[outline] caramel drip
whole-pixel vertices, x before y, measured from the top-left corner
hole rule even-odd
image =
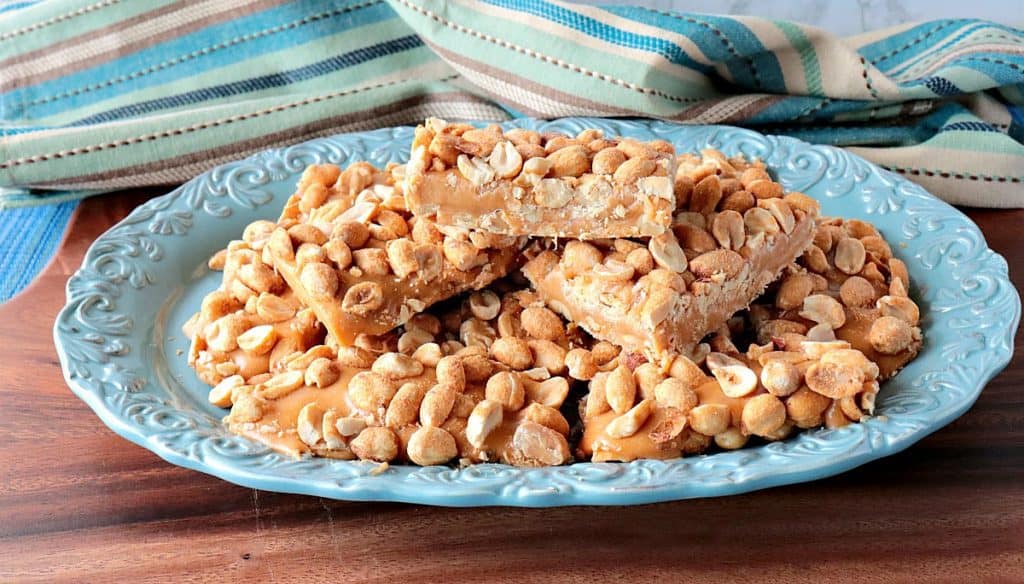
[[[579,444],[580,451],[587,456],[592,456],[595,462],[622,460],[626,461],[643,458],[658,459],[678,458],[682,451],[677,447],[670,445],[660,445],[651,440],[649,434],[666,416],[665,410],[658,408],[638,432],[628,438],[615,438],[607,435],[605,431],[608,424],[619,415],[611,411],[586,419],[584,433]]]

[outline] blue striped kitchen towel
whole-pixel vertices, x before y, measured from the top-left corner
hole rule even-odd
[[[690,123],[734,123],[844,147],[916,181],[950,202],[1015,208],[1024,202],[1024,146],[1021,141],[1024,33],[1014,28],[977,20],[944,20],[912,24],[842,40],[817,28],[783,21],[669,12],[637,7],[600,7],[539,0],[7,0],[0,4],[0,206],[11,207],[135,186],[180,183],[215,164],[270,147],[334,133],[416,122],[430,115],[456,119],[501,120],[516,116],[645,116]]]

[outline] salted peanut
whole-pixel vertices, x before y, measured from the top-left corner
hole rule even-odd
[[[599,372],[594,377],[589,385],[589,392],[585,398],[584,414],[584,418],[591,418],[606,412],[611,409],[606,397],[606,384],[609,373],[605,372]]]
[[[798,390],[802,381],[802,376],[799,369],[792,363],[780,360],[769,360],[762,368],[760,377],[762,385],[770,394],[780,397],[786,397]]]
[[[872,324],[869,334],[869,339],[873,348],[880,353],[888,355],[897,354],[910,348],[914,342],[914,331],[910,324],[903,320],[892,316],[882,316]]]
[[[783,232],[787,234],[791,233],[796,224],[796,220],[792,210],[786,202],[780,198],[771,198],[767,199],[762,199],[758,201],[758,206],[768,210],[781,228]]]
[[[420,362],[426,367],[436,367],[440,360],[444,357],[444,353],[440,345],[434,342],[430,342],[419,346],[412,354],[412,358]]]
[[[689,206],[690,211],[700,213],[706,215],[713,212],[722,198],[722,189],[720,181],[717,175],[712,174],[697,182],[690,197]]]
[[[314,298],[318,300],[324,300],[333,298],[338,288],[339,283],[337,273],[329,266],[323,263],[307,263],[302,269],[300,276],[300,282],[304,289]]]
[[[315,446],[323,439],[322,428],[323,410],[315,403],[307,403],[299,412],[296,424],[296,428],[299,439],[309,446]]]
[[[745,190],[739,190],[723,197],[723,199],[719,204],[719,210],[724,211],[733,211],[742,214],[756,205],[756,199],[752,194]]]
[[[757,199],[766,199],[779,198],[784,195],[783,189],[780,184],[770,180],[761,179],[752,181],[748,184],[744,185],[745,189],[751,192]]]
[[[879,373],[879,367],[865,356],[861,351],[854,349],[837,349],[828,352],[821,356],[819,362],[822,363],[833,363],[841,365],[848,366],[860,371],[866,379],[873,379],[877,377]]]
[[[523,164],[523,157],[511,142],[501,141],[496,144],[488,159],[488,164],[494,169],[495,173],[498,178],[508,179],[513,178],[518,175],[522,168]]]
[[[526,397],[528,401],[551,407],[560,407],[568,395],[569,391],[569,385],[567,380],[563,377],[552,377],[537,383],[525,385]]]
[[[245,385],[245,379],[240,375],[233,375],[225,378],[212,388],[208,395],[208,401],[212,404],[218,407],[225,408],[231,407],[233,394],[236,389]]]
[[[335,361],[325,358],[318,358],[304,371],[304,383],[309,386],[314,386],[320,388],[326,387],[334,383],[340,378],[341,372],[341,368]]]
[[[270,322],[282,322],[294,317],[297,310],[297,304],[291,301],[283,299],[282,297],[267,293],[262,293],[257,297],[255,309],[258,316],[263,319]]]
[[[536,403],[531,403],[521,411],[524,419],[531,421],[551,429],[564,435],[568,435],[570,428],[568,421],[565,418],[556,408]]]
[[[451,387],[460,392],[466,387],[467,375],[465,364],[466,360],[458,356],[450,355],[442,358],[436,363],[436,377],[438,382]]]
[[[735,398],[745,396],[754,391],[757,387],[758,381],[757,374],[747,366],[743,365],[732,365],[721,367],[713,368],[712,373],[718,382],[722,391],[726,396]]]
[[[515,411],[520,409],[525,401],[525,389],[522,382],[517,375],[511,372],[498,372],[490,377],[487,381],[485,391],[486,399],[500,403],[507,411]]]
[[[461,359],[466,381],[474,383],[480,382],[484,382],[489,379],[494,370],[493,364],[485,355],[460,354]]]
[[[397,457],[399,449],[398,439],[393,431],[385,427],[371,426],[364,429],[350,443],[351,450],[362,460],[371,460],[379,462],[390,462]]]
[[[488,290],[471,293],[469,300],[469,304],[470,310],[474,317],[486,321],[492,320],[497,317],[501,307],[501,301],[495,293]]]
[[[328,359],[334,356],[331,348],[325,345],[316,345],[301,353],[297,352],[281,360],[284,369],[291,370],[304,371],[310,367],[314,361],[323,358]]]
[[[695,431],[708,436],[713,436],[722,433],[729,427],[730,421],[730,412],[728,407],[722,404],[703,404],[697,406],[690,411],[687,418],[689,426]]]
[[[775,305],[779,308],[785,310],[791,310],[796,309],[802,306],[806,298],[811,295],[815,287],[813,278],[807,274],[794,274],[785,278],[782,282],[775,296]]]
[[[606,433],[614,438],[626,438],[637,433],[650,417],[655,408],[655,401],[652,399],[644,399],[626,412],[620,415],[611,421],[606,428]]]
[[[368,368],[372,365],[376,358],[370,351],[356,346],[350,347],[339,347],[337,351],[337,356],[336,360],[340,366],[364,369]]]
[[[421,405],[428,390],[426,384],[415,382],[410,382],[402,385],[394,395],[387,407],[385,415],[385,426],[395,429],[414,423],[421,414]]]
[[[486,354],[486,351],[496,338],[496,334],[493,328],[486,322],[474,317],[461,323],[459,331],[460,339],[467,347],[478,347],[483,349],[482,354]]]
[[[468,442],[476,448],[483,448],[489,435],[502,423],[503,409],[501,402],[485,399],[476,405],[467,419],[466,436]]]
[[[782,198],[793,210],[800,210],[805,213],[816,214],[819,208],[819,203],[814,199],[802,193],[796,192],[789,192]]]
[[[811,246],[804,253],[803,259],[809,270],[818,274],[825,273],[829,268],[829,264],[824,252],[818,246]]]
[[[551,163],[549,173],[553,178],[570,177],[579,177],[586,172],[589,171],[591,166],[588,149],[580,145],[572,145],[560,149],[548,155],[547,158]]]
[[[717,249],[698,256],[689,262],[690,271],[699,278],[711,278],[718,274],[724,275],[726,279],[736,277],[743,268],[744,258],[734,251],[723,249]]]
[[[836,243],[835,260],[835,264],[838,269],[847,274],[853,275],[859,273],[864,266],[866,256],[866,252],[864,246],[860,240],[848,237],[840,240]]]
[[[654,389],[654,396],[656,401],[660,405],[673,408],[685,414],[698,405],[698,396],[688,384],[681,380],[673,377],[669,377],[660,382]]]
[[[531,339],[527,342],[533,356],[533,366],[545,369],[550,375],[561,375],[565,370],[565,362],[566,350],[554,342],[546,340]]]
[[[724,210],[716,215],[712,224],[712,233],[721,247],[725,249],[739,250],[743,245],[745,241],[745,234],[743,218],[741,214],[734,210]]]
[[[428,331],[421,329],[407,327],[406,332],[401,335],[398,340],[398,352],[405,354],[413,354],[420,346],[433,341],[434,335]]]
[[[567,368],[569,376],[575,379],[587,381],[592,379],[598,371],[598,366],[591,351],[581,348],[574,348],[567,352],[565,358],[565,364]]]
[[[840,328],[845,323],[846,317],[842,304],[830,296],[823,294],[815,294],[804,298],[803,307],[799,314],[802,317],[817,323],[826,324],[834,329]]]
[[[596,174],[613,174],[627,159],[626,155],[622,150],[612,147],[606,147],[594,153],[592,164],[592,171]]]
[[[727,450],[735,450],[744,447],[748,441],[748,436],[743,433],[739,428],[731,427],[714,436],[715,444],[721,448]]]
[[[337,418],[335,422],[335,426],[337,430],[343,437],[348,438],[356,436],[364,430],[368,426],[365,418],[358,416],[346,416]]]
[[[337,428],[337,423],[340,416],[334,410],[327,410],[323,415],[321,419],[320,430],[324,445],[327,449],[338,452],[332,452],[329,456],[333,458],[351,459],[355,457],[349,449],[345,438]]]
[[[606,341],[599,341],[591,347],[591,353],[598,366],[601,367],[609,363],[619,355],[621,351],[620,347],[614,345]]]
[[[822,424],[824,411],[831,405],[832,400],[811,390],[807,386],[803,386],[786,400],[786,408],[788,417],[800,428],[810,428]]]
[[[806,359],[811,359],[818,360],[822,358],[826,355],[835,351],[843,350],[847,350],[851,348],[850,342],[838,340],[829,342],[818,342],[804,341],[801,345],[800,349]]]
[[[686,414],[671,408],[660,408],[662,413],[661,419],[651,429],[648,433],[647,437],[655,444],[660,446],[676,440],[683,432],[686,428],[688,423]]]
[[[423,364],[411,358],[410,356],[399,353],[391,352],[380,355],[372,365],[372,371],[389,379],[399,379],[417,376],[423,373],[424,368]]]
[[[250,391],[234,391],[232,397],[233,402],[229,416],[230,422],[237,423],[245,423],[257,421],[263,417],[265,400]]]
[[[517,426],[512,438],[510,450],[508,454],[509,462],[517,466],[554,466],[566,463],[570,458],[569,446],[565,437],[560,433],[540,424],[527,420]]]
[[[528,379],[539,382],[551,379],[551,374],[545,367],[535,367],[521,371],[521,373],[525,379]]]
[[[537,339],[552,340],[558,339],[564,334],[565,330],[561,320],[555,313],[546,307],[538,306],[531,306],[523,310],[520,319],[521,324],[524,330],[528,335]]]
[[[266,381],[257,386],[257,391],[262,398],[269,399],[279,399],[291,393],[303,385],[304,381],[304,375],[302,371],[288,371],[276,374]]]
[[[252,263],[241,266],[235,273],[236,278],[250,289],[257,293],[275,290],[281,288],[281,280],[268,265],[261,262],[262,263]]]
[[[636,397],[636,383],[631,371],[625,365],[620,364],[617,368],[610,372],[605,382],[605,398],[612,409],[618,414],[622,414],[629,410],[633,405]]]
[[[493,357],[497,360],[514,369],[520,370],[529,368],[533,361],[533,356],[529,345],[524,339],[512,337],[497,338],[492,344],[490,350]]]
[[[245,351],[257,355],[261,355],[270,351],[277,340],[277,332],[272,325],[260,325],[250,329],[238,336],[237,341],[238,346]]]
[[[215,290],[208,294],[202,301],[199,313],[202,320],[208,322],[212,322],[239,309],[240,305],[236,299],[231,296],[228,292],[221,290]]]
[[[227,352],[234,350],[237,346],[237,339],[248,327],[248,320],[245,315],[237,314],[229,314],[209,324],[204,332],[208,346],[212,351]]]
[[[805,374],[805,381],[810,389],[824,396],[836,399],[854,395],[861,391],[864,380],[864,373],[854,366],[836,363],[826,363],[818,362],[810,365]]]
[[[627,282],[632,279],[635,273],[635,269],[630,265],[625,262],[610,258],[602,264],[599,264],[593,268],[591,275],[601,280],[608,282]]]
[[[635,274],[645,275],[655,268],[655,264],[652,254],[647,249],[642,248],[633,250],[626,255],[626,262],[633,270]]]
[[[350,401],[358,408],[367,412],[375,413],[382,408],[386,408],[397,391],[393,383],[387,378],[380,374],[370,371],[363,371],[354,375],[349,382],[348,391]]]
[[[903,297],[887,295],[880,298],[877,302],[877,306],[883,316],[888,316],[897,318],[913,326],[918,324],[920,317],[920,313],[919,309],[915,303],[907,297]]]
[[[680,380],[690,388],[695,388],[708,378],[701,369],[698,364],[688,357],[683,355],[677,355],[672,361],[669,370],[669,376]]]
[[[857,276],[852,276],[840,285],[840,297],[844,305],[851,307],[868,307],[874,305],[876,298],[876,294],[874,286],[864,278]]]
[[[647,158],[633,158],[627,160],[616,169],[613,174],[614,180],[625,184],[634,183],[640,179],[647,177],[653,174],[657,168],[657,164],[654,160]]]
[[[828,323],[821,323],[813,326],[807,330],[806,336],[806,340],[815,342],[826,341],[832,341],[836,340],[835,330]]]
[[[708,232],[706,227],[702,224],[704,216],[698,213],[679,213],[676,217],[676,224],[671,228],[680,245],[686,250],[697,254],[708,252],[718,247],[718,243],[713,235]],[[700,217],[700,221],[689,222],[691,214]]]
[[[566,243],[560,260],[562,268],[568,274],[573,276],[591,271],[594,267],[602,262],[603,256],[600,250],[591,244],[586,242],[573,240]]]
[[[754,235],[762,233],[768,235],[774,234],[780,232],[780,226],[770,211],[760,207],[754,207],[744,212],[744,224],[748,234],[748,240]]]
[[[663,234],[653,237],[650,240],[648,249],[655,263],[662,268],[676,272],[686,272],[688,265],[687,258],[683,250],[672,231],[668,231]]]
[[[634,378],[636,382],[639,395],[641,399],[654,398],[655,394],[655,388],[665,377],[659,366],[653,363],[648,362],[638,365],[633,371]]]
[[[454,437],[446,430],[436,427],[425,426],[418,429],[410,436],[407,446],[407,452],[410,460],[414,463],[421,466],[441,465],[449,461],[459,453]]]
[[[741,419],[741,430],[746,433],[761,436],[769,436],[785,424],[787,414],[785,404],[777,397],[770,394],[760,394],[746,401],[743,408]]]
[[[426,426],[441,426],[448,417],[451,412],[455,402],[458,392],[450,386],[444,385],[434,385],[424,396],[421,402],[420,407],[419,418],[421,423]]]

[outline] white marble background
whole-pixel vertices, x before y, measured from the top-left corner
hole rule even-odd
[[[650,6],[654,8],[706,13],[748,15],[795,21],[818,26],[844,36],[875,30],[904,23],[942,18],[980,18],[1014,26],[1024,26],[1024,0],[603,0],[591,1],[587,4],[626,4]]]

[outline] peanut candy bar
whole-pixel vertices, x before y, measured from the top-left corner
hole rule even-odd
[[[262,253],[267,237],[276,224],[269,221],[257,221],[246,227],[241,240],[234,241],[210,260],[210,268],[223,270],[222,284],[203,299],[200,310],[185,323],[183,331],[191,340],[187,361],[202,381],[210,385],[217,385],[226,378],[235,377],[243,381],[276,369],[286,356],[297,351],[304,351],[324,340],[324,332],[311,311],[302,307],[285,282],[263,258]],[[222,403],[224,398],[222,394],[216,403]]]
[[[665,366],[626,357],[618,359],[613,370],[596,374],[580,407],[585,430],[578,448],[579,457],[599,461],[626,461],[644,458],[671,458],[705,451],[713,442],[722,449],[741,449],[753,435],[771,441],[785,439],[796,429],[843,426],[872,414],[879,387],[877,366],[844,341],[817,342],[803,341],[798,351],[773,351],[771,345],[752,345],[745,355],[713,352],[706,356],[703,368],[685,356],[677,356]]]
[[[271,262],[304,305],[310,307],[336,343],[350,346],[359,334],[377,335],[387,332],[433,304],[467,290],[480,289],[505,274],[514,266],[521,244],[514,238],[436,225],[426,219],[412,217],[407,211],[396,178],[404,167],[392,166],[383,172],[359,161],[343,171],[329,165],[310,167],[301,179],[297,193],[287,202],[277,228],[271,233],[267,245]]]
[[[431,218],[441,224],[514,236],[569,237],[583,239],[658,235],[668,229],[675,204],[672,179],[675,171],[674,147],[665,141],[641,142],[633,139],[605,137],[600,130],[588,129],[573,136],[520,129],[503,130],[497,126],[478,129],[466,124],[449,124],[439,119],[430,119],[416,129],[405,187],[407,206],[417,216]]]
[[[620,239],[588,242],[570,241],[554,249],[531,251],[534,256],[522,270],[548,305],[595,336],[657,360],[660,354],[691,352],[703,336],[717,328],[736,312],[748,306],[811,242],[819,207],[816,201],[800,193],[784,194],[780,185],[772,181],[761,165],[725,157],[717,151],[706,150],[701,157],[681,156],[675,187],[680,207],[670,231],[643,241]]]
[[[463,464],[489,461],[524,466],[562,465],[570,460],[569,423],[559,410],[570,391],[566,360],[569,351],[584,340],[527,291],[500,295],[488,290],[473,293],[450,310],[425,312],[413,316],[400,329],[378,336],[361,335],[355,346],[332,348],[322,344],[289,356],[280,372],[242,382],[235,378],[211,391],[230,396],[231,413],[225,418],[230,429],[285,453],[382,462],[407,461],[421,465],[444,464],[457,459]]]
[[[823,341],[841,340],[849,343],[879,366],[881,379],[889,378],[916,356],[922,345],[919,308],[908,295],[909,281],[906,265],[893,255],[891,248],[872,225],[863,221],[828,218],[820,220],[814,238],[814,244],[782,278],[775,292],[751,306],[751,317],[760,343],[774,342],[779,349],[786,349],[804,340]]]

